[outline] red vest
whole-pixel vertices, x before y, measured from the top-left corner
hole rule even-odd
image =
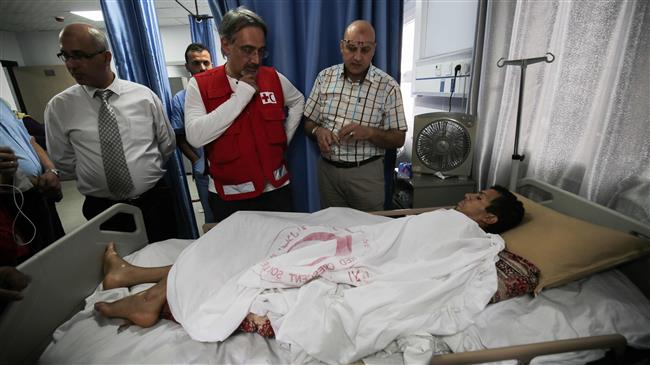
[[[262,194],[267,181],[276,188],[282,186],[290,177],[285,165],[284,154],[287,147],[286,133],[284,128],[285,118],[283,91],[277,72],[272,67],[259,66],[256,81],[259,91],[225,132],[214,141],[206,145],[204,149],[206,158],[209,164],[209,172],[214,181],[217,192],[222,200],[237,200],[254,198]],[[229,85],[224,65],[194,76],[197,82],[207,114],[228,100],[233,92]]]

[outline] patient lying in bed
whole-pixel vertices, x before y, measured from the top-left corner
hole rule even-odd
[[[99,302],[94,307],[105,316],[123,318],[129,322],[144,327],[153,326],[162,315],[171,314],[196,341],[222,341],[238,328],[270,336],[276,327],[278,340],[298,345],[311,355],[323,360],[343,361],[374,351],[400,333],[422,329],[451,334],[469,324],[472,316],[485,306],[496,288],[494,265],[498,253],[503,247],[503,240],[498,236],[483,232],[499,233],[517,225],[523,216],[523,205],[506,189],[496,186],[479,193],[469,194],[452,211],[439,211],[380,224],[346,229],[312,226],[281,227],[277,222],[259,223],[275,238],[252,266],[231,267],[227,256],[216,266],[197,262],[211,256],[214,262],[221,252],[214,242],[196,242],[183,252],[174,266],[148,268],[133,266],[118,256],[112,244],[108,246],[104,258],[104,289],[147,283],[157,283],[149,289],[113,303]],[[338,337],[348,338],[348,342],[303,339],[299,327],[306,327],[311,312],[330,321],[322,326]],[[243,223],[226,220],[217,227],[226,230],[240,228],[252,230],[251,216]],[[424,312],[426,319],[408,313],[418,308],[430,308],[433,304],[441,307],[436,316]],[[386,317],[403,313],[407,316],[393,318],[399,325],[391,325]],[[348,357],[328,358],[332,353],[344,353],[349,346]],[[297,293],[289,294],[281,289],[302,287]],[[333,343],[330,352],[322,343]],[[387,327],[374,328],[383,320]]]

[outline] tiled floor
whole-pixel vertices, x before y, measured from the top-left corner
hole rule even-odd
[[[60,218],[66,234],[71,232],[75,229],[87,222],[82,213],[82,208],[84,197],[77,190],[75,180],[62,181],[63,200],[55,205]],[[198,195],[195,184],[190,174],[187,177],[188,185],[193,203],[194,212],[200,235],[202,232],[202,226],[204,223],[204,217],[202,207],[198,199]]]

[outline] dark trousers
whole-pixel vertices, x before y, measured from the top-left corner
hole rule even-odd
[[[174,198],[170,189],[161,177],[157,185],[141,195],[140,198],[121,201],[109,200],[111,199],[90,196],[86,196],[83,205],[83,215],[89,220],[96,216],[117,203],[124,203],[138,207],[142,213],[149,242],[151,243],[173,238],[177,238],[177,225],[174,206]],[[135,231],[135,223],[129,214],[119,213],[99,227],[104,230],[131,232]]]
[[[234,213],[241,210],[254,211],[273,211],[290,212],[294,211],[293,207],[293,203],[291,185],[288,185],[272,191],[264,193],[256,198],[230,201],[223,200],[216,193],[209,192],[208,200],[216,221],[219,222],[225,219]]]

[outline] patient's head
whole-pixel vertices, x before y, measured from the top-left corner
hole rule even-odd
[[[477,193],[469,193],[465,194],[465,198],[457,204],[456,209],[478,223],[481,228],[490,233],[501,233],[519,224],[523,218],[524,212],[523,204],[507,189],[499,185],[495,185],[490,188]]]

